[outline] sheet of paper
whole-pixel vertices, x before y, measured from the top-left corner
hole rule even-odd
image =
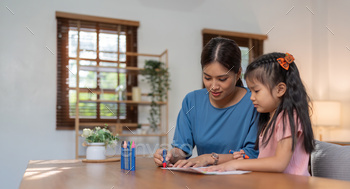
[[[173,171],[178,171],[194,173],[202,174],[215,175],[222,175],[239,174],[243,174],[251,172],[252,171],[235,171],[219,172],[206,172],[201,169],[205,167],[192,168],[194,167],[184,168],[180,168],[168,167],[166,168],[161,168],[163,169],[167,169]]]

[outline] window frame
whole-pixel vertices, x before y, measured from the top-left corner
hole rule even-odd
[[[69,21],[89,23],[96,23],[96,29],[101,25],[115,26],[120,29],[117,31],[119,36],[121,29],[122,28],[126,30],[126,52],[137,53],[137,30],[139,26],[139,21],[134,21],[117,19],[85,15],[62,12],[56,12],[57,26],[57,88],[56,111],[56,130],[71,130],[75,129],[75,118],[70,118],[69,111],[69,94],[70,88],[68,83],[70,70],[68,68],[70,58],[67,46],[69,41],[69,28]],[[96,114],[98,119],[86,119],[84,118],[80,119],[80,123],[91,123],[91,122],[104,124],[120,122],[121,123],[137,122],[138,117],[137,114],[137,108],[127,105],[127,114],[126,119],[111,119],[99,118],[100,111],[100,102],[96,102]],[[133,86],[137,86],[137,74],[127,74],[127,77],[132,77],[132,82],[130,85],[127,81],[127,94],[130,93]],[[135,57],[126,55],[126,59],[125,63],[129,66],[137,67],[137,58]],[[81,86],[78,91],[89,91],[91,92],[100,90],[99,88],[93,89],[89,89]],[[128,94],[126,98],[131,98]],[[78,62],[80,60],[77,56]],[[98,34],[97,30],[96,30],[97,36]],[[95,53],[98,53],[97,49]],[[118,63],[121,63],[118,59]],[[100,71],[95,73],[101,73]],[[98,83],[98,77],[96,81]],[[96,63],[98,65],[97,60]]]

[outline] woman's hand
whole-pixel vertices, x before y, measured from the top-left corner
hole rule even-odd
[[[157,149],[155,153],[154,154],[154,161],[156,165],[161,166],[163,165],[163,150],[165,149]],[[165,159],[167,163],[168,168],[169,167],[171,167],[174,165],[170,163],[169,163],[172,158],[172,154],[171,149],[167,154]]]
[[[175,147],[168,151],[165,159],[167,163],[167,166],[172,167],[174,163],[180,160],[186,159],[187,154],[182,150],[178,148]],[[157,149],[157,150],[154,154],[154,161],[158,166],[162,166],[163,164],[163,150],[165,149]]]
[[[211,154],[202,154],[204,155],[197,156],[197,157],[185,160],[180,160],[175,163],[174,166],[175,167],[181,168],[181,167],[185,168],[192,167],[202,167],[213,163],[214,161],[214,159],[209,155]]]

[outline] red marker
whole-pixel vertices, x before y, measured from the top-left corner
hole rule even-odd
[[[166,168],[167,163],[166,162],[166,156],[167,152],[164,148],[163,153],[163,168]]]
[[[243,158],[245,159],[249,159],[249,156],[245,154],[243,154]],[[229,150],[229,153],[232,154],[235,152],[233,150]]]

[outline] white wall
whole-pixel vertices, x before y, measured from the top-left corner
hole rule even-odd
[[[335,1],[319,0],[321,1],[312,1],[310,8],[314,14],[312,16],[312,65],[311,72],[313,75],[312,79],[313,83],[312,88],[312,98],[316,100],[331,100],[340,101],[342,105],[341,126],[334,128],[321,128],[319,133],[323,133],[323,140],[334,141],[350,141],[350,97],[349,99],[350,87],[349,81],[350,79],[350,75],[348,71],[350,68],[349,62],[350,54],[350,36],[349,38],[350,26],[348,23],[348,19],[350,16],[348,9],[350,6],[350,1],[339,0]]]
[[[0,105],[0,188],[17,188],[20,182],[29,160],[40,159],[74,159],[74,131],[55,131],[56,80],[56,28],[55,11],[60,11],[140,21],[138,41],[139,52],[157,54],[168,48],[171,78],[172,79],[169,103],[169,122],[170,128],[175,125],[177,116],[183,97],[190,91],[201,88],[200,54],[202,45],[201,30],[205,28],[263,34],[269,31],[265,46],[265,52],[278,51],[288,51],[294,55],[302,76],[311,96],[340,100],[344,103],[344,115],[348,115],[350,108],[348,94],[350,89],[347,59],[350,53],[344,46],[350,47],[350,41],[348,35],[350,27],[347,23],[349,3],[344,0],[328,3],[324,0],[320,1],[236,0],[176,0],[113,0],[56,0],[52,1],[36,0],[29,1],[19,0],[2,0],[0,4]],[[330,34],[321,26],[326,22],[335,34]],[[350,127],[350,118],[343,117],[343,127]],[[322,91],[329,91],[326,97],[321,96],[317,92],[322,86]],[[321,84],[318,79],[322,78],[324,71],[327,76]],[[318,61],[322,61],[322,67],[318,67]],[[173,134],[172,129],[169,140],[171,142]],[[306,7],[314,11],[313,15]],[[346,135],[341,136],[347,140]]]

